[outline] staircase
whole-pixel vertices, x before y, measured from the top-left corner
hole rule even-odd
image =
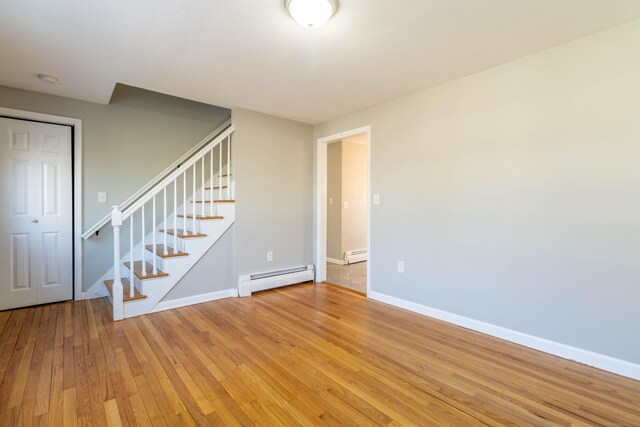
[[[113,319],[118,320],[150,313],[225,232],[233,224],[235,217],[234,183],[232,179],[232,137],[235,129],[232,125],[155,185],[150,188],[128,207],[114,206],[111,215],[114,239],[113,256],[113,279],[104,281],[113,307]]]

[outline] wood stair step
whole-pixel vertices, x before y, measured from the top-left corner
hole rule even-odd
[[[143,275],[142,268],[142,261],[134,261],[134,273],[140,280],[144,280],[165,277],[169,276],[169,274],[165,273],[158,269],[156,274],[153,274],[153,265],[145,261],[146,269],[146,274]],[[130,269],[130,263],[125,261],[125,266]]]
[[[222,216],[216,216],[200,215],[196,214],[196,219],[199,220],[221,220],[225,218]],[[185,214],[180,214],[176,216],[179,218],[185,218]],[[186,214],[186,218],[188,219],[192,219],[193,215]]]
[[[236,201],[234,200],[212,200],[214,201],[208,200],[198,200],[196,201],[191,201],[191,203],[201,204],[204,203],[233,203]]]
[[[130,297],[130,281],[126,278],[122,278],[123,288],[123,297],[124,295],[123,301],[125,302],[143,299],[147,298],[147,296],[140,293],[137,288],[134,287],[134,297]],[[110,294],[113,296],[113,288],[114,280],[105,280],[104,282]]]
[[[205,190],[213,190],[228,189],[228,186],[225,185],[221,187],[220,186],[210,187],[206,187]]]
[[[155,252],[153,249],[153,245],[148,245],[144,247],[148,250],[163,259],[188,256],[190,254],[183,252],[177,251],[174,254],[174,249],[168,246],[167,245],[167,250],[168,254],[164,254],[164,244],[157,244]]]
[[[186,231],[182,229],[177,229],[177,237],[185,239],[192,238],[198,238],[207,237],[207,235],[206,234],[198,233],[194,233],[190,231]],[[170,235],[174,236],[174,229],[170,229],[168,230],[160,230],[160,232],[165,232]]]

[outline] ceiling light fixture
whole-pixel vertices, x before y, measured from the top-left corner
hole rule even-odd
[[[285,8],[294,20],[303,27],[312,29],[317,28],[323,25],[336,13],[338,6],[337,0],[285,0]]]
[[[54,84],[58,83],[58,79],[55,77],[50,75],[44,74],[37,74],[38,79],[43,82],[49,84]]]

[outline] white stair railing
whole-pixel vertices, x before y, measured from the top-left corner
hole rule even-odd
[[[167,190],[173,189],[173,254],[178,252],[178,182],[181,178],[183,191],[182,202],[183,233],[197,233],[197,222],[198,202],[201,202],[201,215],[206,216],[206,202],[210,203],[209,213],[214,216],[214,187],[219,186],[218,200],[232,200],[231,181],[231,137],[235,129],[231,126],[160,182],[151,188],[132,205],[123,210],[118,206],[114,206],[111,215],[114,238],[114,264],[113,268],[114,280],[112,291],[114,320],[124,319],[124,300],[121,267],[121,241],[120,230],[125,220],[129,219],[129,273],[130,286],[128,296],[133,298],[135,294],[134,225],[133,215],[137,212],[141,213],[140,229],[141,241],[141,268],[142,276],[148,276],[146,264],[147,255],[146,242],[147,231],[146,227],[145,208],[149,202],[152,206],[152,232],[152,276],[158,275],[156,238],[157,228],[157,197],[162,192],[163,206],[161,210],[164,216],[160,223],[164,226],[163,245],[163,254],[168,255],[168,243],[167,232],[171,230],[167,210]],[[192,200],[191,221],[188,220],[187,193],[187,172],[192,172]],[[223,145],[226,141],[226,182],[227,186],[226,197],[222,194],[223,180]],[[209,155],[210,201],[206,196],[205,168],[207,155]],[[213,161],[216,147],[219,159],[218,182],[214,183]],[[197,200],[197,191],[198,163],[200,167],[201,200]],[[188,230],[188,222],[192,224],[191,230]]]
[[[140,196],[144,194],[156,184],[182,164],[194,154],[198,152],[217,136],[227,129],[231,124],[231,120],[229,119],[214,131],[197,144],[158,175],[120,204],[120,209],[122,210],[133,204]],[[82,238],[86,240],[97,234],[100,230],[110,222],[111,214],[109,213],[90,228],[82,234]]]

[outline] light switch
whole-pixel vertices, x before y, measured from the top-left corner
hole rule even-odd
[[[107,203],[107,192],[98,192],[98,203]]]
[[[350,202],[346,201],[344,203],[344,209],[348,209],[349,207],[349,203]]]
[[[329,205],[333,205],[333,198],[329,198]]]
[[[272,262],[273,260],[273,253],[274,252],[271,251],[267,252],[267,260],[268,262]]]
[[[379,205],[380,203],[380,195],[378,194],[374,194],[373,199],[373,204],[375,205]]]

